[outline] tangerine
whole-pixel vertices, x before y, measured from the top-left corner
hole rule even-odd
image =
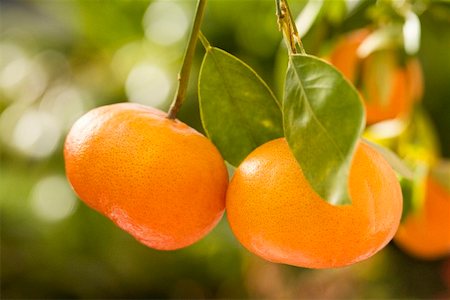
[[[367,124],[371,124],[390,119],[398,118],[410,113],[413,103],[422,97],[423,89],[423,80],[420,62],[414,58],[407,59],[406,63],[402,63],[397,52],[392,49],[376,51],[364,58],[358,57],[358,49],[362,42],[370,35],[370,30],[366,29],[362,29],[351,33],[342,39],[336,46],[329,57],[329,61],[342,72],[347,79],[356,85],[364,100],[366,109],[366,116]]]
[[[74,190],[87,205],[105,215],[138,240],[149,247],[162,250],[171,250],[188,246],[203,237],[217,224],[224,212],[226,191],[228,183],[227,171],[220,153],[208,139],[192,128],[177,120],[168,119],[166,113],[153,108],[131,103],[121,103],[96,108],[87,113],[74,124],[67,137],[64,147],[66,174]]]
[[[349,190],[352,201],[352,205],[334,206],[323,200],[311,187],[305,178],[285,139],[281,138],[269,142],[255,149],[242,163],[236,171],[230,183],[227,194],[227,216],[231,227],[238,240],[250,251],[270,261],[311,268],[331,268],[349,265],[370,257],[386,245],[394,236],[400,221],[402,210],[402,199],[401,188],[394,172],[381,155],[364,142],[360,142],[351,166],[349,182]]]
[[[436,181],[431,176],[427,180],[425,200],[422,210],[407,216],[400,226],[394,238],[397,245],[406,252],[416,257],[424,259],[437,259],[450,254],[450,193]]]

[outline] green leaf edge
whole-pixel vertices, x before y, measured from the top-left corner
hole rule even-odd
[[[395,171],[400,175],[405,178],[409,180],[413,180],[415,176],[414,177],[414,172],[407,166],[405,162],[392,151],[389,149],[365,138],[362,138],[365,142],[377,150],[384,158],[389,164],[392,168]]]
[[[349,157],[349,166],[347,170],[347,184],[346,188],[347,190],[346,194],[348,197],[341,198],[336,202],[330,201],[321,196],[319,192],[316,191],[312,185],[311,186],[313,189],[320,197],[324,201],[332,205],[338,206],[347,205],[351,205],[352,202],[348,188],[349,176],[351,165],[356,152],[358,143],[361,139],[364,131],[366,120],[366,111],[364,107],[364,102],[360,94],[353,84],[334,66],[327,61],[323,59],[313,55],[296,53],[297,54],[289,54],[289,64],[293,56],[304,56],[309,57],[322,62],[332,67],[343,80],[348,83],[349,87],[353,90],[360,100],[361,104],[363,108],[362,112],[363,114],[360,125],[359,132],[359,138],[354,141],[352,147],[351,154]],[[284,117],[283,118],[283,129],[285,133],[286,131]],[[282,105],[283,103],[282,112],[284,116],[284,93]],[[288,140],[286,139],[291,150],[293,152]],[[301,168],[300,162],[296,159],[297,162]],[[305,176],[305,177],[309,183],[309,179]]]
[[[205,125],[202,106],[202,102],[200,100],[201,96],[200,95],[200,79],[202,75],[203,68],[207,55],[212,51],[217,51],[222,53],[236,60],[240,63],[245,67],[250,70],[263,85],[269,92],[273,99],[276,104],[280,110],[281,115],[282,113],[282,104],[275,95],[272,90],[268,85],[255,70],[243,61],[237,57],[226,51],[217,47],[210,46],[205,49],[205,53],[202,60],[198,77],[199,78],[197,86],[197,90],[199,101],[198,100],[199,105],[199,109],[202,126],[208,139],[212,141],[210,137],[210,134],[208,130]],[[232,162],[227,161],[233,168],[238,166],[231,163]],[[282,124],[283,130],[284,133],[284,124]]]

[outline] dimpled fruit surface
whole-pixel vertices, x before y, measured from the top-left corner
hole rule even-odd
[[[350,171],[349,189],[352,200],[352,205],[336,206],[327,203],[314,192],[306,180],[285,139],[277,139],[260,146],[247,157],[236,171],[227,192],[227,216],[232,229],[239,241],[250,251],[270,261],[310,268],[331,268],[349,265],[370,257],[386,245],[396,232],[401,217],[402,207],[402,196],[400,186],[392,169],[380,154],[363,142],[359,143]]]
[[[74,190],[86,204],[113,220],[116,224],[144,244],[155,249],[166,250],[178,249],[192,244],[207,234],[218,222],[223,214],[225,206],[225,196],[228,183],[227,171],[220,153],[208,139],[181,121],[168,119],[165,113],[153,108],[131,103],[120,103],[93,109],[82,117],[74,124],[67,137],[64,148],[66,174]]]

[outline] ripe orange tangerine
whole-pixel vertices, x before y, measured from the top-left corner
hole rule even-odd
[[[424,205],[422,210],[407,216],[405,221],[401,224],[394,238],[395,243],[406,252],[416,257],[430,260],[440,258],[450,254],[450,193],[430,176],[427,181],[426,195]]]
[[[357,86],[365,102],[367,123],[371,124],[385,120],[397,118],[409,114],[412,108],[413,103],[422,97],[423,89],[423,81],[422,70],[419,61],[413,57],[408,59],[403,64],[395,50],[380,50],[375,52],[364,58],[359,58],[357,54],[358,48],[371,32],[367,29],[362,29],[352,32],[341,40],[332,51],[329,57],[329,61],[341,71],[347,79]]]
[[[192,128],[177,120],[168,119],[166,114],[156,109],[136,104],[122,103],[96,108],[87,113],[74,124],[67,137],[64,147],[66,174],[75,191],[86,204],[106,216],[145,245],[159,250],[172,250],[188,246],[203,237],[217,224],[224,212],[228,176],[224,162],[219,152],[209,140]]]
[[[393,237],[398,227],[402,211],[402,199],[401,188],[394,172],[381,155],[364,142],[360,142],[351,167],[349,183],[349,191],[353,201],[351,205],[334,206],[321,199],[313,190],[305,178],[285,139],[277,139],[260,146],[245,159],[236,171],[227,191],[227,216],[231,227],[238,240],[250,251],[269,261],[310,268],[330,268],[346,266],[368,258],[384,247]]]

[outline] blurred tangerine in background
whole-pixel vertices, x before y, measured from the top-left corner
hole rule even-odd
[[[436,259],[450,255],[450,192],[437,181],[430,176],[427,181],[425,201],[423,206],[419,211],[410,213],[403,222],[399,228],[394,239],[397,244],[408,253],[418,258],[425,259]]]
[[[360,29],[341,38],[329,55],[329,61],[341,71],[347,79],[353,83],[358,89],[361,94],[365,104],[366,110],[366,120],[368,125],[378,122],[391,119],[405,117],[412,111],[414,102],[421,99],[423,92],[423,77],[420,63],[416,58],[402,57],[407,55],[402,53],[401,49],[385,49],[375,50],[370,53],[365,53],[362,44],[369,39],[372,32],[370,29]]]

